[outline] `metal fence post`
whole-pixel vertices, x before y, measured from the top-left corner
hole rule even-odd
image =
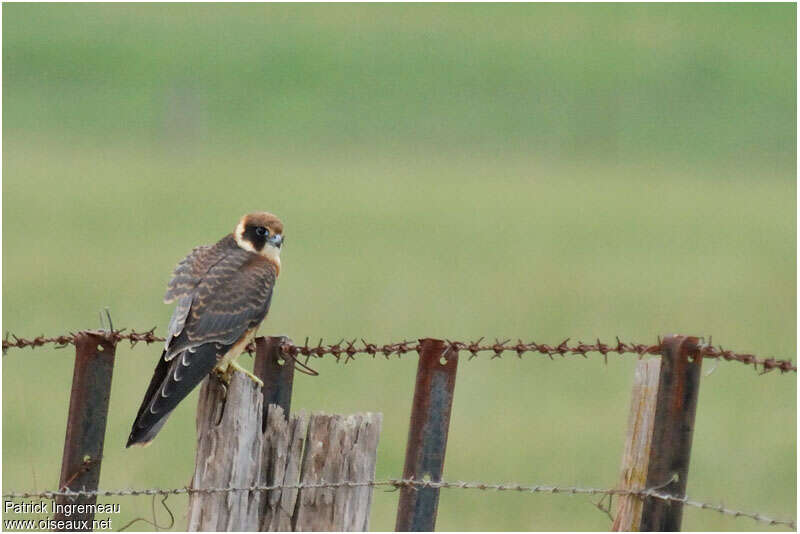
[[[99,331],[83,331],[75,336],[76,354],[59,485],[59,490],[94,491],[98,487],[115,357],[115,342]],[[93,511],[72,513],[65,513],[64,504],[96,504],[97,497],[81,495],[73,497],[60,496],[56,498],[56,510],[54,521],[70,521],[71,526],[56,527],[56,530],[79,531],[92,531]]]
[[[254,365],[254,374],[263,381],[264,410],[262,430],[266,430],[268,409],[269,404],[276,404],[283,409],[284,416],[288,420],[290,411],[294,372],[294,363],[281,354],[281,344],[292,342],[287,336],[272,336],[267,338],[259,337],[255,339],[256,353]]]
[[[665,336],[661,345],[662,356],[658,365],[651,362],[641,362],[638,367],[629,423],[628,435],[621,476],[624,489],[639,490],[648,489],[679,498],[685,497],[699,387],[702,357],[691,358],[700,345],[697,337]],[[684,505],[678,502],[667,502],[662,499],[646,498],[640,507],[624,506],[628,499],[621,499],[614,530],[664,531],[680,531]],[[653,387],[657,377],[657,387]]]
[[[459,353],[442,340],[426,338],[420,340],[420,350],[408,437],[403,479],[440,482],[442,477]],[[440,488],[412,487],[401,487],[395,531],[433,531],[435,526]]]

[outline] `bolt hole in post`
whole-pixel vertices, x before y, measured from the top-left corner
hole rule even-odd
[[[440,365],[445,366],[450,362],[449,358],[452,347],[448,345],[446,348],[444,348],[439,359],[439,361]],[[457,352],[456,355],[457,357]]]

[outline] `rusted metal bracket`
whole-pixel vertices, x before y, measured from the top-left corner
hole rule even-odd
[[[420,351],[403,474],[403,479],[441,481],[445,456],[459,353],[442,340],[426,338],[420,340]],[[439,497],[439,488],[411,487],[401,487],[395,531],[434,531]]]
[[[60,489],[95,491],[98,487],[115,357],[115,341],[101,331],[84,331],[75,335],[76,354],[59,486]],[[91,530],[94,512],[64,513],[63,508],[59,509],[59,505],[72,504],[95,504],[97,497],[83,495],[72,497],[60,496],[56,498],[57,511],[54,516],[55,521],[69,520],[72,527],[66,530]]]
[[[255,338],[256,356],[254,364],[254,374],[263,381],[264,411],[262,430],[266,430],[267,420],[267,405],[272,404],[280,405],[288,421],[290,411],[294,372],[294,362],[285,358],[281,352],[281,345],[292,342],[287,336],[273,336],[268,338],[261,337]]]

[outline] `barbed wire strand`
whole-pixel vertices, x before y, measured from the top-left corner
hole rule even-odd
[[[606,361],[609,354],[657,355],[661,353],[661,339],[656,344],[626,343],[616,337],[616,344],[602,343],[599,339],[589,344],[580,341],[569,345],[570,337],[555,346],[533,341],[526,343],[520,340],[513,344],[511,340],[486,342],[481,338],[474,342],[446,341],[450,350],[469,352],[472,359],[482,353],[491,353],[491,359],[499,358],[506,353],[514,353],[520,358],[527,353],[538,353],[549,357],[575,355],[587,357],[587,353],[601,353]],[[281,347],[282,353],[295,359],[300,355],[310,358],[331,355],[338,361],[346,363],[359,354],[373,356],[382,355],[388,358],[394,355],[400,357],[410,352],[419,352],[419,342],[405,341],[380,345],[363,340],[341,341],[337,343],[310,345],[307,338],[304,344],[284,343]],[[773,358],[761,358],[749,353],[738,353],[710,343],[702,343],[691,356],[718,360],[733,361],[752,366],[763,374],[774,370],[797,373],[797,366],[790,360],[780,360]],[[40,336],[30,339],[22,338],[8,332],[2,343],[3,355],[11,348],[34,348],[52,344],[59,349],[75,343],[76,334],[70,334],[51,337]],[[163,337],[155,335],[155,328],[140,332],[123,330],[95,331],[111,342],[129,341],[132,347],[142,342],[148,344],[166,341]],[[256,349],[251,343],[246,350],[252,353]]]
[[[784,526],[796,530],[796,520],[774,519],[760,513],[752,513],[728,508],[723,505],[719,505],[691,500],[687,497],[677,497],[659,492],[655,489],[637,490],[590,488],[572,486],[526,485],[514,483],[457,482],[405,479],[384,479],[386,480],[326,482],[270,485],[256,485],[248,487],[210,488],[197,488],[187,487],[166,489],[162,488],[102,490],[85,491],[57,490],[34,492],[10,492],[3,494],[3,499],[71,497],[95,497],[161,495],[228,493],[242,491],[253,492],[289,489],[307,489],[348,488],[390,486],[396,489],[407,487],[415,488],[464,489],[501,492],[506,491],[524,493],[573,495],[589,495],[632,496],[642,498],[652,498],[700,509],[715,511],[721,514],[734,517],[746,517],[758,522],[776,526]]]

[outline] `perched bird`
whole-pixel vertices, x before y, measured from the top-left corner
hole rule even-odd
[[[165,345],[132,427],[126,447],[150,444],[178,403],[213,370],[227,383],[234,369],[241,370],[262,386],[261,380],[237,365],[236,359],[253,338],[269,309],[273,288],[280,270],[280,251],[283,240],[283,225],[276,216],[266,212],[257,212],[242,216],[233,233],[224,237],[214,245],[197,247],[176,266],[164,298],[165,304],[178,300],[168,326]]]

